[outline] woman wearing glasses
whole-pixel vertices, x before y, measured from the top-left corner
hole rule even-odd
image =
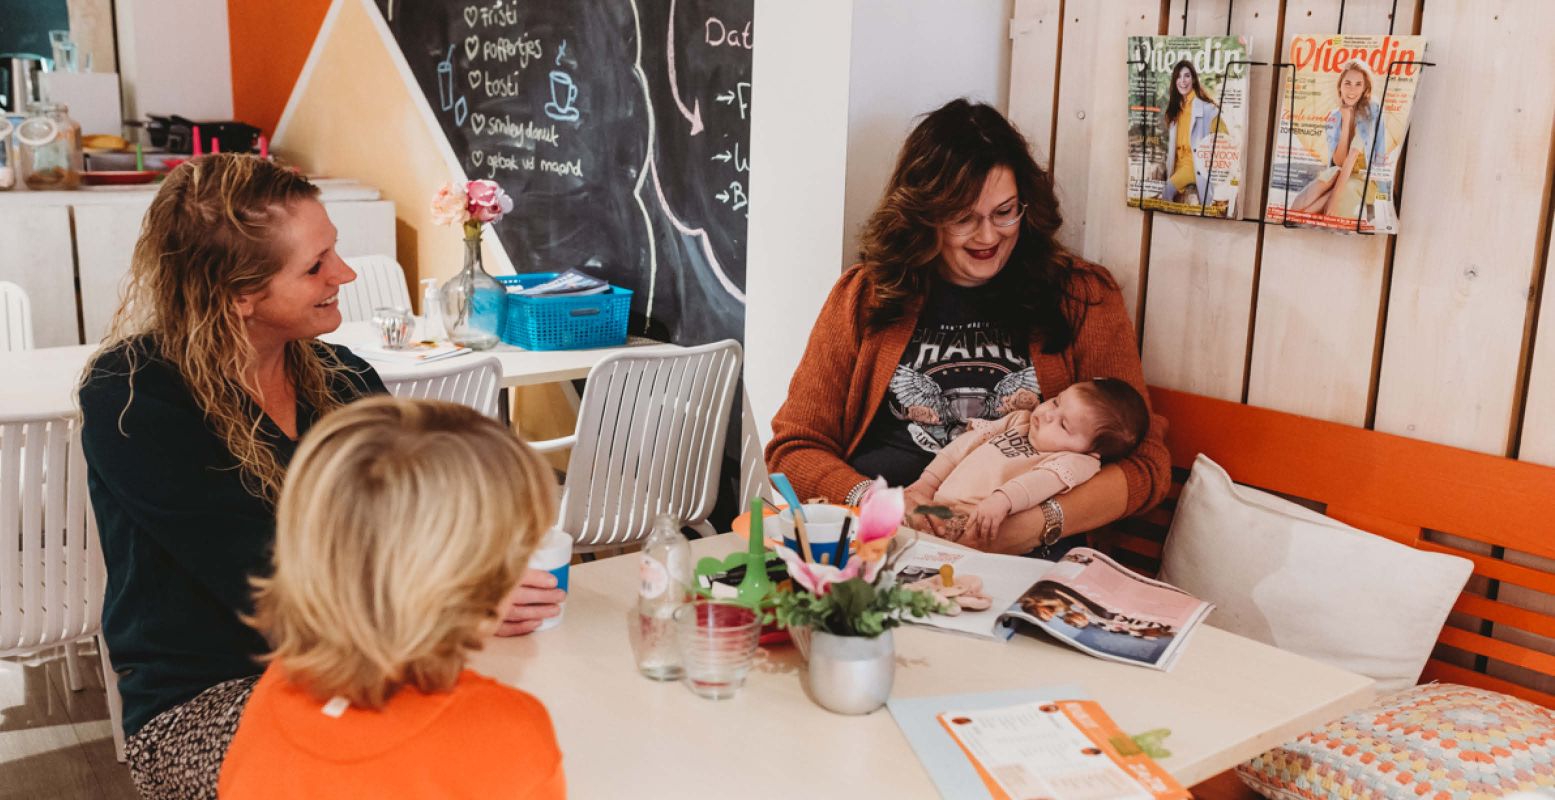
[[[976,419],[995,419],[1015,410],[1032,408],[1077,381],[1098,377],[1120,377],[1145,394],[1135,335],[1117,284],[1105,269],[1067,254],[1053,238],[1062,221],[1050,179],[1032,158],[1025,140],[996,109],[958,99],[926,115],[905,142],[881,202],[864,227],[859,263],[842,274],[821,311],[785,402],[776,415],[766,457],[771,471],[786,473],[801,496],[856,503],[874,476],[900,487],[913,483],[941,448]],[[1149,433],[1133,455],[1103,469],[1096,477],[1063,495],[1007,519],[988,549],[1053,557],[1079,540],[1058,540],[1146,509],[1158,502],[1170,485],[1169,458],[1163,442],[1164,419],[1152,417]],[[914,521],[931,531],[937,525],[931,517]]]

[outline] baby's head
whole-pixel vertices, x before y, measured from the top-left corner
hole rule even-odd
[[[544,461],[505,427],[468,407],[440,402],[383,398],[359,401],[328,415],[309,432],[291,465],[278,504],[273,576],[256,580],[256,610],[252,623],[265,635],[290,679],[321,699],[342,695],[357,707],[379,708],[403,685],[432,693],[453,688],[469,650],[477,649],[496,622],[497,607],[516,583],[533,549],[556,517],[556,483]]]
[[[1099,378],[1075,383],[1034,410],[1031,440],[1035,450],[1093,453],[1104,462],[1112,462],[1132,452],[1142,439],[1149,425],[1149,415],[1144,400],[1134,388],[1125,381],[1114,378]]]

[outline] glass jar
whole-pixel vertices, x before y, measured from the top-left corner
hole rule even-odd
[[[12,140],[13,124],[5,116],[0,116],[0,191],[10,190],[15,186],[15,176],[10,149]]]
[[[67,106],[57,103],[37,103],[29,107],[29,116],[17,126],[14,135],[17,147],[16,169],[22,182],[31,190],[51,190],[74,189],[79,185],[83,164],[80,125],[69,116]]]

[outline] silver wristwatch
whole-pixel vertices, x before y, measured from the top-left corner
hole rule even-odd
[[[1054,499],[1050,498],[1039,505],[1042,510],[1044,524],[1040,541],[1041,546],[1051,546],[1057,543],[1062,536],[1064,524],[1064,514],[1062,508]]]

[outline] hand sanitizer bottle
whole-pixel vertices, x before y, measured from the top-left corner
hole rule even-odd
[[[421,310],[419,340],[440,341],[447,337],[443,324],[441,295],[436,278],[421,279]]]

